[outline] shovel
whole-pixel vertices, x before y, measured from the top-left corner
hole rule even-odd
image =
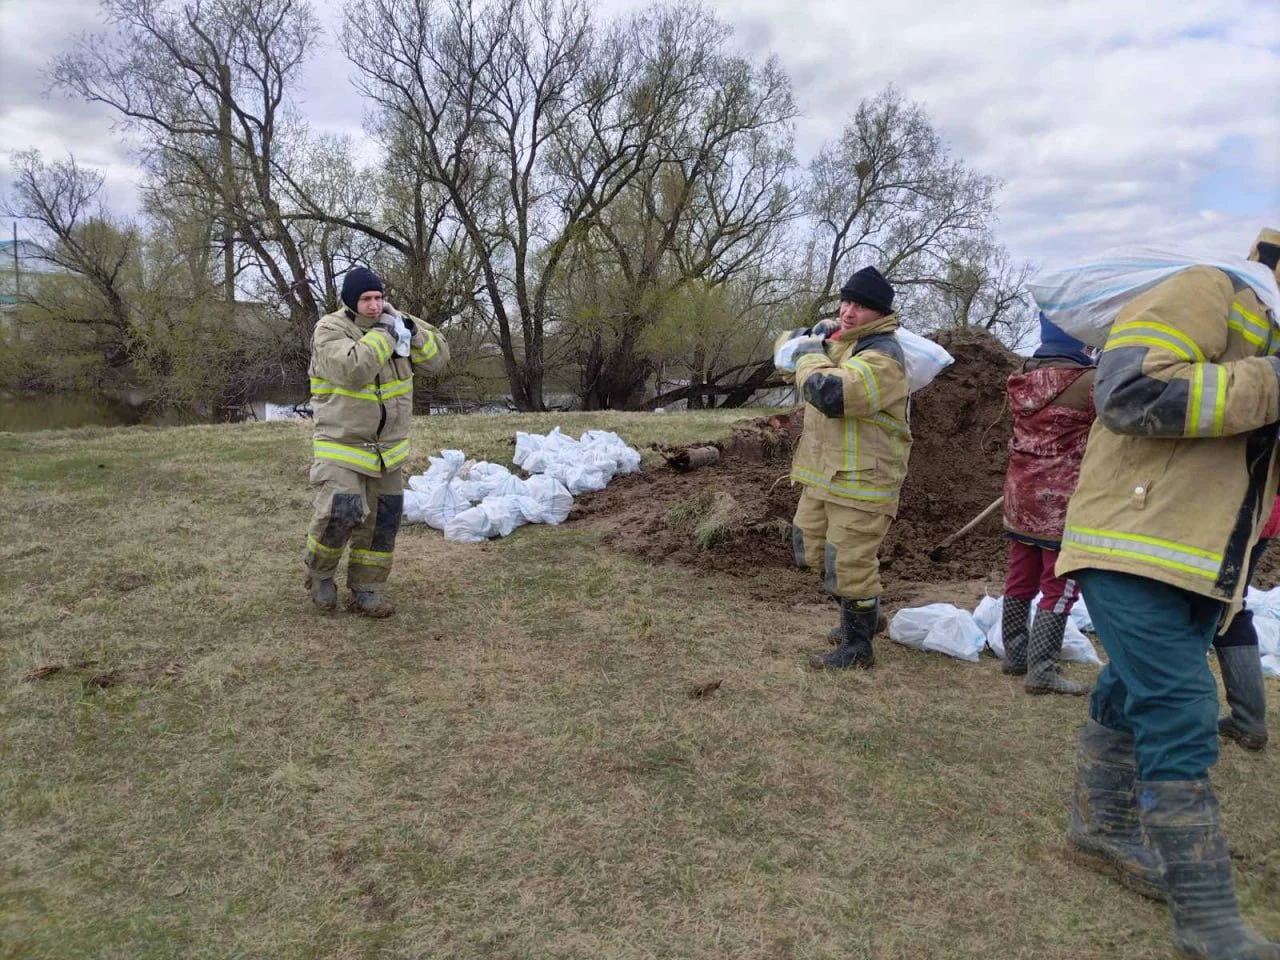
[[[991,515],[1002,507],[1004,499],[1002,495],[983,510],[973,519],[954,533],[949,536],[929,552],[930,561],[937,563],[942,561],[944,550],[961,537],[975,528]]]

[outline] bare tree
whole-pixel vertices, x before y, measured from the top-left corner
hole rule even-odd
[[[547,327],[552,318],[550,294],[569,246],[592,226],[644,167],[676,82],[626,28],[597,31],[588,3],[577,0],[354,0],[348,8],[348,23],[379,23],[376,37],[352,28],[343,36],[344,50],[360,74],[359,86],[375,106],[378,134],[384,144],[408,145],[426,181],[441,188],[481,265],[481,280],[496,329],[514,405],[521,410],[543,409]]]
[[[103,5],[113,32],[83,37],[70,52],[54,59],[52,74],[55,86],[90,101],[105,104],[118,112],[125,126],[141,135],[145,159],[154,171],[175,174],[187,186],[215,199],[223,222],[220,239],[224,247],[224,283],[228,297],[234,296],[235,244],[243,245],[253,266],[263,273],[299,331],[308,332],[317,316],[316,302],[308,282],[306,263],[285,219],[279,192],[280,172],[291,164],[290,145],[299,141],[299,129],[288,108],[289,91],[319,29],[306,0],[106,0]]]
[[[696,6],[657,8],[636,21],[641,34],[655,38],[655,61],[670,77],[678,77],[669,121],[660,129],[649,162],[618,202],[601,214],[598,229],[575,246],[575,255],[587,263],[575,275],[596,289],[584,289],[582,282],[568,288],[562,313],[574,323],[584,407],[591,408],[638,405],[660,353],[648,333],[662,326],[668,339],[681,339],[671,325],[662,323],[664,311],[687,299],[683,291],[724,287],[750,275],[760,280],[765,266],[772,266],[795,204],[789,178],[792,169],[791,124],[796,112],[788,78],[773,60],[757,67],[728,49],[729,31],[708,12]],[[690,343],[690,367],[698,380],[707,377],[723,344],[702,337]],[[748,285],[767,297],[770,282]],[[695,392],[690,402],[699,403],[702,395]]]
[[[109,327],[112,332],[103,350],[108,362],[115,366],[127,362],[131,312],[125,290],[127,269],[136,258],[140,241],[132,225],[114,223],[101,204],[102,173],[80,166],[73,156],[47,165],[37,150],[16,153],[14,160],[16,179],[3,212],[31,224],[41,244],[40,258],[68,273],[84,279],[100,300],[102,307],[64,316],[64,321]]]
[[[854,268],[876,265],[899,289],[931,284],[946,273],[964,245],[985,237],[994,216],[997,181],[969,170],[950,155],[922,106],[907,102],[891,87],[860,104],[837,142],[824,146],[810,164],[805,206],[814,226],[808,300],[811,321],[833,314],[840,284]]]

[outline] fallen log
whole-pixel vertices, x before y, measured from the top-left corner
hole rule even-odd
[[[700,446],[680,449],[672,453],[662,452],[662,456],[669,466],[678,471],[685,472],[718,463],[721,457],[720,450],[714,446]]]

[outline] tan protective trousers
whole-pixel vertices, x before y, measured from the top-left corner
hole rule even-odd
[[[311,466],[310,481],[315,494],[315,510],[308,532],[304,562],[308,573],[323,577],[333,577],[345,547],[349,547],[347,585],[350,590],[368,591],[385,582],[390,574],[395,541],[403,512],[403,471],[399,467],[376,477],[370,477],[331,462],[317,461]]]
[[[891,516],[868,512],[846,504],[818,498],[804,486],[793,522],[793,542],[796,564],[800,569],[816,569],[823,572],[826,589],[835,596],[851,600],[863,600],[878,597],[882,589],[879,574],[878,551],[892,521]]]

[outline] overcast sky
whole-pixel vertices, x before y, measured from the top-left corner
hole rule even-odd
[[[1014,255],[1050,265],[1117,243],[1175,240],[1228,253],[1244,253],[1261,224],[1280,227],[1280,0],[832,0],[714,0],[709,4],[734,28],[737,45],[754,57],[776,54],[790,73],[803,114],[796,135],[802,160],[840,130],[859,100],[891,83],[925,106],[956,155],[972,167],[1003,180],[999,234]],[[79,33],[101,27],[97,0],[0,0],[0,151],[37,147],[53,158],[73,150],[80,163],[105,169],[112,208],[132,210],[136,172],[127,144],[113,134],[108,112],[46,93],[45,65]],[[363,107],[349,85],[349,67],[326,37],[326,46],[309,64],[301,107],[315,127],[359,134]],[[341,18],[341,4],[324,0],[315,4],[327,26]],[[610,12],[643,5],[629,0],[607,0]]]

